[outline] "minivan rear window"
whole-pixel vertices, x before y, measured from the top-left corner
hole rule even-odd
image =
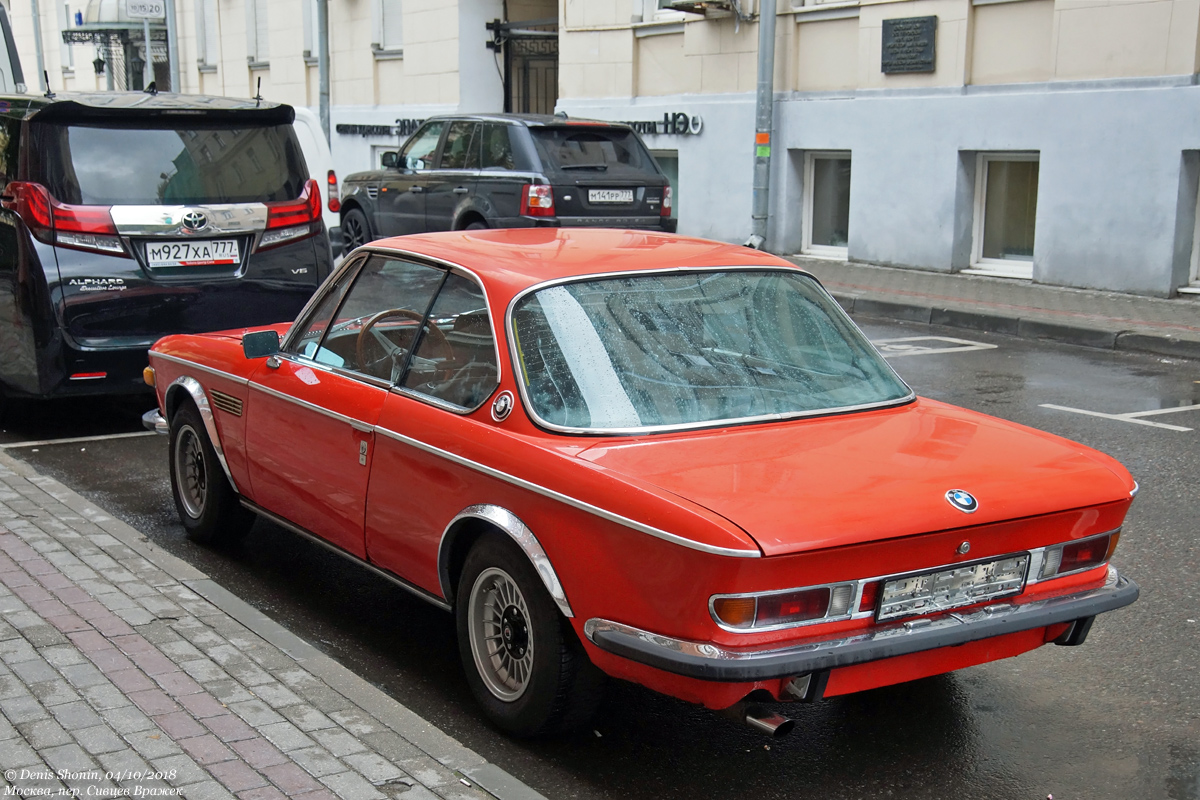
[[[263,202],[293,199],[300,196],[308,171],[291,125],[245,127],[182,125],[171,126],[82,124],[41,124],[36,126],[35,177],[60,203],[94,205],[176,205]]]
[[[547,161],[559,170],[603,173],[634,170],[656,172],[652,161],[640,141],[631,130],[600,127],[592,128],[573,127],[534,127],[529,129]]]

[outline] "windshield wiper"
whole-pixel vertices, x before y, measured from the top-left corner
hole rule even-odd
[[[594,163],[592,164],[575,164],[563,165],[559,168],[564,171],[573,170],[588,170],[607,171],[608,165],[604,163]]]

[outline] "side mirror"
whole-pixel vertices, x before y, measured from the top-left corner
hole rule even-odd
[[[381,163],[383,168],[388,169],[397,169],[399,162],[399,154],[394,151],[386,151],[381,156]]]
[[[244,356],[248,359],[259,358],[274,355],[279,351],[280,341],[279,335],[274,329],[244,333],[242,340]]]

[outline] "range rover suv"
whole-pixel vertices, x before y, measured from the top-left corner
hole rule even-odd
[[[291,106],[214,97],[129,92],[0,97],[0,384],[6,396],[29,397],[147,392],[142,377],[149,346],[165,334],[210,331],[278,322],[293,319],[333,264],[323,220],[319,184],[309,176],[293,127]]]
[[[620,227],[676,231],[676,221],[671,215],[671,186],[635,132],[625,124],[549,116],[496,114],[443,116],[429,119],[394,153],[384,153],[382,169],[351,174],[342,187],[342,235],[347,250],[378,237],[440,230],[550,226]]]

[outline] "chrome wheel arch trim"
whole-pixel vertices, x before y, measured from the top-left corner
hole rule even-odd
[[[466,458],[381,426],[375,426],[374,430],[378,434],[489,476],[506,483],[532,492],[625,527],[686,548],[716,555],[739,558],[759,558],[763,555],[758,548],[750,549],[731,548],[705,544],[631,519],[554,490]]]
[[[466,508],[454,517],[446,527],[439,542],[438,559],[438,569],[443,597],[456,599],[449,573],[449,554],[460,523],[468,519],[478,519],[489,523],[507,534],[521,549],[530,560],[551,598],[566,617],[571,618],[575,617],[560,581],[547,555],[533,532],[512,512],[502,507],[490,504],[476,504]]]
[[[202,385],[195,378],[185,375],[177,378],[170,384],[164,394],[165,404],[169,409],[171,397],[181,391],[186,392],[194,402],[199,412],[205,428],[220,465],[235,492],[241,493],[239,488],[229,469],[208,397]]]

